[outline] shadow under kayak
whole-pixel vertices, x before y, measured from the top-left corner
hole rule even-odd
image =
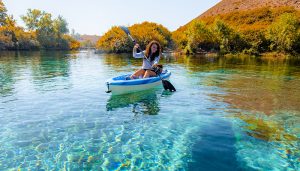
[[[145,90],[148,89],[153,88],[159,85],[162,85],[162,79],[166,80],[170,78],[171,72],[167,70],[165,70],[160,74],[161,78],[161,80],[158,76],[154,77],[145,78],[139,79],[126,80],[126,77],[128,77],[132,74],[128,74],[115,77],[111,78],[106,81],[107,89],[107,93],[118,94],[124,94],[132,92]]]

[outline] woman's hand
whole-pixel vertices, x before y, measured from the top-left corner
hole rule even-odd
[[[139,44],[135,44],[134,47],[136,49],[138,49],[140,47]]]

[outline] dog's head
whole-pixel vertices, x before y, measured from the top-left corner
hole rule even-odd
[[[163,69],[163,65],[159,64],[157,64],[153,66],[153,69],[156,74],[161,74]]]
[[[163,69],[163,65],[159,64],[156,65],[156,67],[160,68],[158,69]]]

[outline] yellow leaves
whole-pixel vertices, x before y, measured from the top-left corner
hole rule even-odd
[[[6,33],[7,31],[6,27],[0,27],[0,41],[2,45],[3,43],[6,44],[10,44],[11,43],[11,39],[10,36],[9,37]],[[5,47],[0,46],[0,49],[2,49]]]
[[[158,41],[162,46],[163,47],[167,46],[171,38],[171,33],[164,27],[162,25],[150,22],[144,22],[140,24],[136,24],[129,28],[132,30],[132,34],[137,40],[143,49],[150,41],[154,40]]]
[[[70,44],[70,50],[76,50],[80,48],[80,42],[76,41],[71,41]]]
[[[112,52],[120,52],[125,49],[125,48],[128,43],[127,37],[126,35],[119,27],[115,26],[113,27],[99,39],[96,45],[97,48],[105,51]]]
[[[71,50],[75,50],[79,49],[81,44],[80,43],[80,42],[76,40],[72,37],[69,35],[64,35],[63,38],[65,41],[66,39],[69,44],[69,49]]]
[[[138,43],[139,43],[142,49],[145,49],[146,46],[150,41],[155,40],[159,42],[163,47],[168,46],[171,40],[171,34],[166,28],[161,25],[154,23],[148,22],[144,22],[140,24],[136,24],[130,27],[129,28],[131,35],[136,41]],[[133,43],[124,32],[123,30],[116,26],[114,26],[98,40],[96,47],[99,49],[109,52],[130,52],[132,51]]]

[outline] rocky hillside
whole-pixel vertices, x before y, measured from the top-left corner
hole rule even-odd
[[[223,52],[239,52],[243,51],[250,54],[259,54],[265,52],[277,50],[278,51],[291,53],[294,52],[300,53],[300,39],[298,35],[300,19],[300,0],[223,0],[210,9],[183,26],[179,27],[176,31],[172,32],[172,37],[178,49],[183,49],[185,53],[208,51],[214,51],[216,48]],[[293,45],[288,46],[292,39]]]
[[[225,14],[238,11],[244,11],[251,10],[264,7],[276,8],[285,6],[289,6],[294,7],[298,10],[300,10],[300,0],[223,0],[217,4],[204,13],[199,16],[198,18],[213,16],[220,14]]]

